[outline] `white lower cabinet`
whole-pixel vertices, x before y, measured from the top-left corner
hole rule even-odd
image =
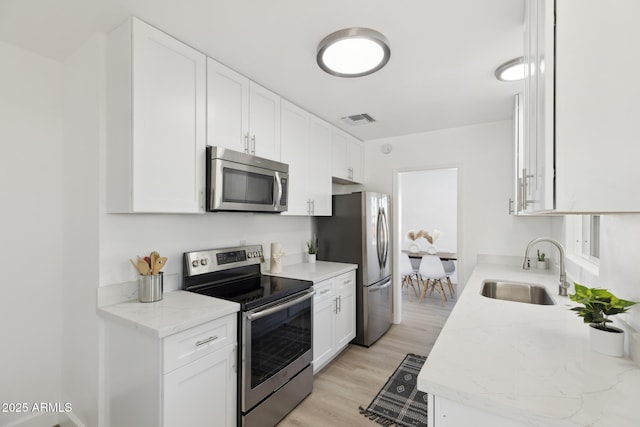
[[[163,426],[187,426],[216,425],[235,426],[235,409],[236,403],[235,347],[229,346],[224,349],[205,356],[183,367],[164,375],[164,413]]]
[[[468,406],[464,405],[442,397],[428,394],[428,415],[427,423],[428,427],[457,427],[480,426],[505,427],[525,427],[525,424]]]
[[[313,341],[313,369],[315,374],[344,349],[355,336],[355,270],[314,284],[315,295],[314,300]]]
[[[237,314],[232,314],[161,339],[155,338],[136,329],[116,322],[105,322],[106,345],[107,424],[120,427],[155,426],[169,427],[236,426],[236,408],[237,372],[236,365],[237,337]]]

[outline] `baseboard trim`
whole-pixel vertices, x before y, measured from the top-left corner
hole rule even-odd
[[[58,413],[31,413],[22,418],[3,425],[2,427],[50,427],[59,424],[60,420],[63,416]]]

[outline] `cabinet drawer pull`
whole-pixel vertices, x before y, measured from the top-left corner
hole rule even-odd
[[[344,284],[348,284],[352,282],[352,280],[350,279],[346,280],[342,283]]]
[[[321,295],[322,295],[331,291],[331,289],[325,289],[321,291],[320,294]]]
[[[196,342],[195,345],[197,347],[208,343],[218,339],[218,336],[211,336],[207,338]]]

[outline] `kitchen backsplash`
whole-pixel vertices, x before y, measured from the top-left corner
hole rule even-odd
[[[166,276],[177,275],[178,281],[176,288],[181,286],[183,252],[206,249],[237,246],[241,244],[262,244],[266,262],[269,258],[270,244],[274,242],[281,242],[286,255],[285,264],[301,262],[306,243],[312,237],[312,219],[308,217],[297,217],[272,214],[240,213],[228,213],[222,212],[199,215],[159,215],[129,214],[125,215],[103,214],[100,223],[101,230],[100,245],[100,287],[137,281],[137,273],[128,259],[144,255],[154,250],[169,258],[164,270]]]

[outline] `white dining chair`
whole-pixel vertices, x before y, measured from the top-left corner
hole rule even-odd
[[[417,272],[413,268],[408,255],[402,252],[400,259],[400,270],[402,287],[407,287],[407,297],[410,302],[410,287],[413,288],[414,293],[417,299],[418,293],[414,283],[414,278],[417,283]]]
[[[453,298],[455,293],[455,290],[453,285],[451,279],[452,274],[455,272],[456,268],[455,264],[453,260],[442,260],[443,267],[445,272],[446,276],[447,283],[451,297]]]
[[[443,281],[446,281],[446,274],[440,258],[436,255],[424,255],[421,260],[419,271],[419,276],[423,284],[423,289],[420,297],[419,302],[423,300],[430,287],[430,295],[432,294],[434,289],[440,294],[441,300],[441,304],[444,306],[446,299],[445,291],[443,285]]]

